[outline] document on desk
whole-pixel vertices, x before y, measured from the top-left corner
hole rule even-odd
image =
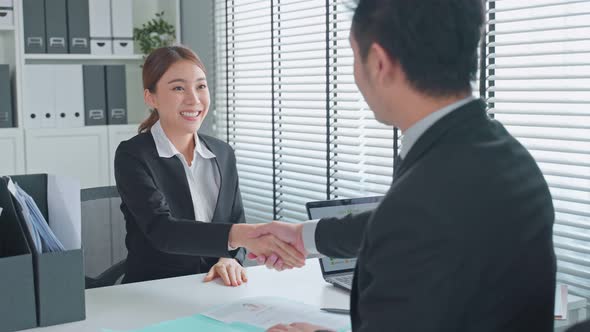
[[[347,332],[351,331],[349,316],[322,312],[320,308],[282,298],[272,297],[254,297],[243,299],[213,308],[201,314],[160,323],[140,329],[123,331],[127,332],[190,332],[197,331],[220,332],[262,332],[275,324],[289,324],[295,322],[305,322],[326,327],[339,332]],[[103,329],[103,332],[124,332],[119,331]]]
[[[328,327],[332,329],[347,331],[345,330],[350,327],[350,316],[323,312],[320,308],[281,298],[271,297],[254,297],[240,300],[236,302],[218,307],[203,313],[203,315],[228,324],[237,323],[241,323],[257,327],[264,330],[277,324],[289,324],[295,322],[306,322],[317,325]]]

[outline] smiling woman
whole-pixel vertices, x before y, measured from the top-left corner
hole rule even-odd
[[[170,46],[154,50],[145,61],[143,68],[144,101],[151,109],[151,114],[139,127],[139,135],[123,143],[118,147],[115,160],[116,183],[122,199],[121,207],[126,219],[127,231],[126,244],[128,248],[127,270],[123,282],[134,282],[210,271],[207,281],[220,276],[227,285],[237,286],[246,281],[245,271],[240,264],[243,258],[242,250],[228,248],[226,233],[231,224],[245,222],[241,198],[238,187],[234,153],[228,145],[216,139],[197,133],[209,108],[209,95],[204,65],[192,50],[182,46]],[[209,227],[195,227],[207,223]]]
[[[243,249],[231,248],[229,244],[232,225],[245,222],[234,153],[228,144],[217,139],[197,133],[209,109],[209,94],[204,66],[195,53],[184,46],[171,46],[155,50],[146,59],[143,69],[144,101],[152,110],[150,116],[140,126],[138,135],[120,144],[115,155],[115,171],[116,183],[122,199],[121,208],[126,220],[128,256],[124,283],[208,272],[205,282],[221,277],[226,285],[237,286],[247,281],[245,270],[241,265],[244,255]]]

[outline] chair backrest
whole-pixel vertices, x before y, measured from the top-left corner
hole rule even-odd
[[[126,234],[124,217],[120,209],[121,200],[116,187],[112,186],[81,189],[82,237],[82,245],[84,249],[85,267],[85,273],[87,277],[96,278],[126,258],[127,252],[125,245],[125,234]]]

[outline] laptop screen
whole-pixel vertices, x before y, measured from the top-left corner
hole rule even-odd
[[[317,219],[329,217],[343,217],[349,214],[354,214],[359,213],[376,208],[383,197],[381,196],[374,197],[367,197],[359,198],[324,201],[310,202],[306,204],[309,219]],[[356,259],[337,259],[326,257],[320,259],[322,267],[324,273],[339,273],[353,270],[356,263]]]

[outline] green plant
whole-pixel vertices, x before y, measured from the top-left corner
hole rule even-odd
[[[152,52],[155,49],[162,47],[169,46],[175,43],[175,27],[163,19],[164,12],[163,11],[159,13],[155,13],[156,17],[143,24],[141,28],[134,28],[133,37],[139,44],[141,51],[145,56]]]

